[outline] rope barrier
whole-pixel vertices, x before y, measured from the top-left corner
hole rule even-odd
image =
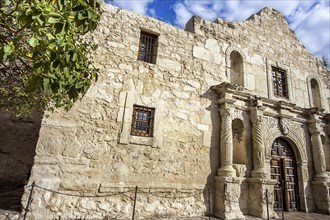
[[[142,190],[138,189],[139,192],[150,195],[161,198],[164,198],[179,199],[193,197],[197,195],[199,195],[202,193],[201,192],[195,193],[194,194],[190,194],[185,196],[169,196],[163,195],[165,196],[158,195],[154,193],[150,192],[146,192]],[[169,193],[167,192],[161,192],[164,193]],[[201,190],[202,192],[203,190]],[[204,195],[203,191],[202,194],[203,193]]]
[[[9,194],[20,191],[24,189],[32,187],[30,191],[29,198],[26,207],[22,209],[25,210],[24,219],[26,219],[32,199],[32,193],[36,188],[56,194],[67,196],[83,198],[99,198],[115,196],[121,195],[131,199],[134,200],[134,206],[135,208],[137,198],[139,193],[143,194],[147,196],[152,196],[160,198],[169,199],[182,199],[194,197],[199,195],[203,195],[207,196],[210,201],[211,195],[210,188],[200,189],[190,189],[190,192],[186,191],[180,191],[180,189],[175,189],[175,191],[165,191],[165,189],[150,188],[126,187],[111,187],[109,188],[125,189],[129,189],[124,191],[118,192],[114,192],[106,194],[102,194],[88,195],[83,192],[76,192],[81,194],[76,194],[64,192],[53,190],[37,185],[34,182],[33,184],[14,190],[2,193],[0,193],[0,196]],[[266,189],[260,196],[253,198],[249,200],[250,203],[258,200],[266,201],[267,205],[267,212],[268,212],[268,205],[273,203],[272,198],[275,194],[275,191],[270,192]],[[322,200],[314,199],[310,198],[310,194],[303,199],[307,200],[311,200],[317,202],[329,202],[329,200]],[[240,201],[240,198],[234,201],[227,197],[226,201],[236,203]],[[209,204],[209,211],[208,215],[210,218],[210,210],[211,204]],[[134,219],[135,210],[133,213],[132,219]],[[266,217],[269,219],[269,212]],[[163,190],[161,191],[152,191],[153,190]],[[283,189],[281,189],[281,193],[283,193]],[[134,194],[128,194],[134,192]],[[206,191],[204,190],[209,189]]]
[[[75,197],[92,198],[98,198],[114,196],[119,195],[123,195],[130,192],[134,191],[135,189],[130,190],[123,192],[119,192],[111,194],[103,195],[79,195],[67,193],[51,190],[37,185],[36,185],[34,186],[40,189],[44,189],[43,190],[58,194],[63,195]]]

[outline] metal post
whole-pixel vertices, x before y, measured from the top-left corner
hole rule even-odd
[[[211,220],[211,190],[209,185],[208,187],[208,200],[209,204],[208,211],[209,220]]]
[[[269,201],[268,196],[268,189],[266,189],[266,198],[267,212],[267,220],[269,220],[269,209],[268,205]]]
[[[134,220],[135,212],[136,203],[137,193],[138,188],[136,185],[135,190],[134,202],[133,207],[132,220]]]
[[[25,212],[24,215],[23,220],[26,220],[27,214],[27,213],[29,210],[30,205],[32,201],[32,194],[35,186],[35,182],[32,183],[31,191],[30,191],[27,204],[25,208]]]
[[[282,220],[284,220],[284,209],[283,196],[283,192],[282,188],[280,188],[281,192],[281,199],[282,213]]]

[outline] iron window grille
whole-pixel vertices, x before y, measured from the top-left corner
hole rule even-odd
[[[138,136],[148,137],[152,137],[153,135],[153,131],[154,119],[155,109],[137,105],[133,105],[133,113],[131,129],[131,135]]]
[[[144,61],[146,62],[155,64],[156,62],[157,51],[158,41],[158,36],[153,34],[142,31],[141,32],[140,39],[138,56],[138,60]]]
[[[272,67],[273,84],[274,90],[274,94],[275,96],[288,98],[288,91],[287,80],[286,71],[282,69],[274,67]]]

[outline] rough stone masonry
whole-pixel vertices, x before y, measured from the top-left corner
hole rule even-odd
[[[135,192],[137,192],[135,217],[141,219],[145,218],[202,216],[209,213],[225,219],[243,218],[243,213],[267,218],[267,201],[271,218],[276,216],[275,209],[330,213],[328,172],[330,168],[329,125],[329,80],[325,78],[328,70],[321,65],[319,60],[308,52],[289,28],[283,16],[277,10],[266,8],[242,22],[230,22],[220,19],[210,22],[193,16],[183,30],[157,20],[130,12],[108,5],[104,5],[104,12],[97,30],[89,36],[100,46],[93,55],[95,65],[100,69],[100,77],[83,98],[69,111],[59,110],[53,113],[46,113],[42,119],[33,163],[29,161],[25,166],[33,168],[27,186],[34,185],[32,194],[31,187],[26,188],[21,202],[24,207],[29,206],[27,216],[32,219],[126,219],[132,216]],[[153,134],[149,137],[132,135],[132,129],[142,130],[132,124],[135,105],[154,109]],[[144,50],[141,45],[141,33],[149,33],[157,38],[156,59],[154,63],[138,60],[139,51]],[[276,178],[288,178],[291,185],[284,185],[286,198],[278,197],[283,192],[278,190],[281,183]],[[279,161],[278,167],[286,164],[285,173],[273,165]],[[276,147],[288,153],[279,155]],[[282,201],[286,206],[279,206]]]

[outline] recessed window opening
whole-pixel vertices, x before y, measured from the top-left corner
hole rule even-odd
[[[153,132],[154,116],[155,109],[137,105],[133,105],[133,113],[131,129],[131,135],[138,136],[151,137],[153,136]]]
[[[230,80],[232,84],[236,84],[242,86],[244,86],[244,82],[243,63],[243,59],[240,53],[236,51],[233,51],[230,55],[231,68],[230,71]]]
[[[141,31],[139,49],[138,56],[138,60],[144,61],[146,62],[155,64],[156,62],[157,51],[158,43],[158,35],[153,34],[143,31]]]
[[[286,71],[282,69],[274,67],[272,67],[273,84],[274,90],[274,94],[275,96],[288,98],[288,94],[287,81]]]
[[[313,107],[321,108],[321,99],[319,85],[316,79],[311,79],[310,84],[311,84],[312,100]]]

